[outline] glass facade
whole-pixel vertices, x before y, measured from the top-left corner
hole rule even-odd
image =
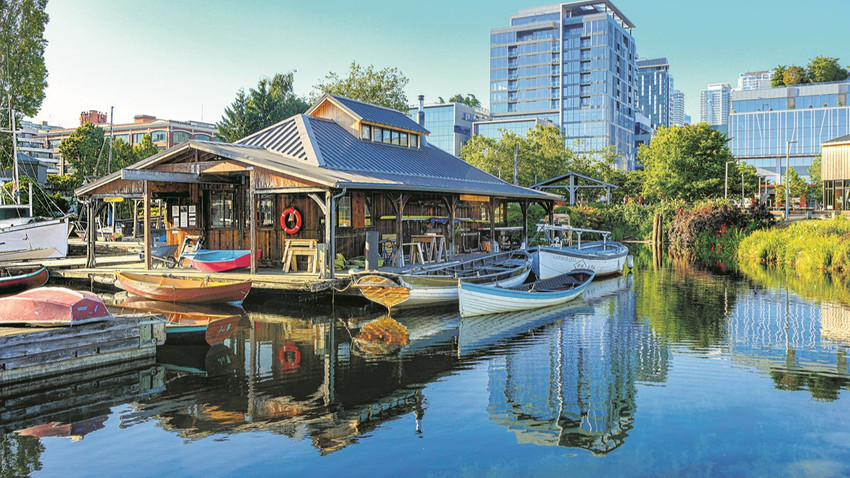
[[[640,59],[636,61],[636,84],[638,104],[641,111],[648,117],[653,128],[671,125],[671,103],[673,87],[673,79],[669,72],[669,65],[666,58]]]
[[[466,105],[458,103],[446,103],[444,104],[428,105],[424,107],[425,119],[424,128],[430,132],[427,142],[455,156],[459,156],[460,148],[468,141],[472,134],[472,126],[474,121],[489,118],[482,110],[476,110]],[[411,107],[408,115],[417,121],[418,115],[418,107]]]
[[[710,84],[707,89],[701,90],[700,97],[700,121],[713,126],[723,126],[728,124],[730,109],[730,98],[731,88],[729,84],[724,83],[722,84]]]
[[[635,63],[635,43],[630,31],[633,27],[610,2],[604,0],[595,4],[567,3],[523,11],[511,18],[511,26],[491,30],[490,105],[494,119],[540,118],[551,121],[562,129],[568,142],[580,151],[600,150],[612,145],[623,158],[622,167],[633,170],[635,153],[634,140],[634,117],[637,103]]]
[[[510,132],[525,138],[529,130],[537,124],[552,125],[550,121],[535,119],[518,119],[516,120],[505,120],[478,122],[473,124],[473,134],[491,138],[499,141],[505,132]]]

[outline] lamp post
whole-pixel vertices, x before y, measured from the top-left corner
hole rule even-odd
[[[786,155],[785,178],[785,221],[789,221],[789,168],[790,146],[793,143],[798,143],[794,140],[792,141],[786,141]]]
[[[727,161],[725,164],[725,180],[724,195],[724,199],[728,199],[728,168],[729,164],[734,163],[736,163],[736,161]]]

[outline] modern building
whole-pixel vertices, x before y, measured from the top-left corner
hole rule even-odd
[[[686,114],[684,116],[684,125],[687,126],[691,124],[692,124],[692,119],[690,115]]]
[[[799,175],[807,176],[812,159],[821,152],[821,145],[833,139],[850,134],[850,108],[847,104],[850,81],[834,82],[731,92],[731,112],[729,122],[730,147],[734,156],[766,171],[769,180],[775,180],[779,174],[785,175],[786,154],[790,164]]]
[[[850,134],[822,143],[822,162],[821,175],[823,183],[823,203],[826,208],[841,211],[850,210]]]
[[[730,109],[730,96],[731,88],[728,83],[717,83],[708,85],[707,89],[701,90],[700,97],[700,121],[707,123],[712,126],[720,126],[724,127],[728,125],[728,120]]]
[[[771,87],[771,81],[773,73],[772,71],[760,71],[758,72],[746,72],[739,75],[737,86],[737,90],[742,91],[769,88]]]
[[[648,145],[654,135],[655,130],[654,129],[649,118],[641,112],[637,112],[635,116],[635,148],[638,149],[640,145]]]
[[[58,160],[54,158],[53,152],[44,136],[44,132],[56,129],[61,129],[61,127],[48,125],[46,122],[37,123],[32,121],[22,120],[18,130],[17,143],[18,151],[31,158],[35,159],[44,163],[48,174],[58,174]]]
[[[570,147],[580,152],[599,150],[611,146],[622,156],[622,168],[633,169],[635,156],[634,141],[634,122],[637,100],[635,88],[635,42],[631,32],[634,26],[610,0],[583,0],[521,10],[511,17],[509,26],[492,29],[490,37],[490,109],[494,120],[540,118],[548,120],[562,129]]]
[[[551,126],[555,125],[551,121],[541,118],[529,118],[525,119],[509,119],[482,121],[473,123],[473,135],[478,135],[491,138],[499,141],[505,132],[511,132],[521,137],[526,137],[529,130],[533,128],[538,124],[546,126]]]
[[[659,58],[651,59],[641,58],[636,61],[636,82],[637,98],[639,109],[648,117],[653,128],[656,129],[660,126],[669,126],[673,124],[670,119],[672,103],[673,79],[669,72],[669,64],[666,58]]]
[[[150,115],[135,115],[133,123],[113,124],[112,129],[115,139],[121,139],[126,143],[133,145],[139,143],[145,134],[150,134],[154,144],[161,149],[166,149],[188,140],[214,141],[217,129],[215,124],[193,121],[183,121],[160,119]],[[65,163],[62,159],[58,149],[60,143],[74,132],[76,128],[59,128],[41,132],[38,137],[45,139],[57,166],[57,172],[62,175],[68,172]],[[81,125],[94,120],[98,123],[92,123],[104,129],[108,136],[110,130],[107,115],[93,110],[81,113]]]
[[[689,123],[690,121],[686,121],[685,106],[685,100],[684,93],[679,90],[674,90],[671,96],[670,119],[670,125],[682,127]]]
[[[490,119],[489,112],[479,108],[475,108],[459,103],[443,103],[443,104],[424,105],[424,125],[431,133],[428,139],[429,143],[455,156],[459,156],[461,147],[469,140],[473,133],[473,122]],[[410,107],[409,115],[416,121],[419,107]]]

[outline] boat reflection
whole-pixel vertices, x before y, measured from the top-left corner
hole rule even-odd
[[[166,345],[157,347],[156,361],[168,371],[182,372],[212,377],[233,373],[236,365],[236,358],[231,349],[223,344],[210,345],[206,344],[184,345]]]

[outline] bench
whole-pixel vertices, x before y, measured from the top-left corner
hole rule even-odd
[[[297,271],[297,257],[302,256],[306,256],[308,260],[307,270],[315,274],[318,261],[317,246],[317,239],[287,239],[285,243],[285,248],[283,256],[283,272]]]

